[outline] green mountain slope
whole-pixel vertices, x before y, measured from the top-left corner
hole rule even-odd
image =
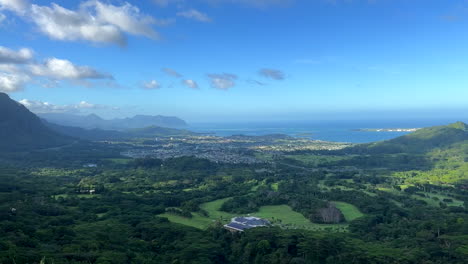
[[[25,107],[12,99],[5,93],[0,93],[0,151],[17,151],[55,147],[71,143],[72,139],[52,131],[44,125],[40,119]]]
[[[415,132],[391,140],[361,145],[356,148],[361,149],[365,148],[371,154],[378,153],[376,154],[383,153],[389,154],[394,153],[409,153],[420,154],[429,152],[438,149],[446,149],[456,147],[455,144],[460,144],[468,140],[468,125],[462,122],[458,122],[445,126],[438,126],[421,129]]]

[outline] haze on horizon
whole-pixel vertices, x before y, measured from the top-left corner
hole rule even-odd
[[[110,0],[54,1],[0,0],[0,89],[36,113],[52,112],[95,113],[108,118],[145,114],[177,116],[190,121],[261,120],[281,120],[387,118],[451,118],[461,120],[467,110],[468,84],[467,51],[468,5],[466,1],[406,0],[315,0],[311,1],[289,0],[166,0],[124,1]]]

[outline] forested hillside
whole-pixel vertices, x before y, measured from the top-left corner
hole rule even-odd
[[[248,150],[245,155],[258,155],[264,162],[250,164],[217,162],[188,156],[163,159],[149,157],[132,159],[120,155],[132,142],[113,142],[107,143],[79,142],[57,149],[18,153],[0,152],[0,263],[11,264],[25,263],[58,264],[97,263],[279,263],[430,263],[465,263],[468,258],[468,189],[466,129],[461,123],[448,126],[426,129],[394,140],[340,150],[294,151],[272,155]],[[233,217],[248,215],[268,219],[272,226],[250,229],[234,234],[222,227]],[[368,148],[369,152],[355,152],[359,148]],[[289,140],[282,136],[276,140]]]
[[[66,137],[54,132],[45,126],[40,119],[28,110],[22,105],[10,99],[8,95],[0,92],[0,151],[11,150],[28,150],[42,148],[47,148],[60,146],[72,142],[71,138]]]

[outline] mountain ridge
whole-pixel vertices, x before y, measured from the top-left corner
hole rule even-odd
[[[46,127],[38,117],[27,109],[26,107],[10,98],[7,94],[0,92],[0,151],[18,151],[35,149],[56,147],[70,143],[72,139],[55,132]]]
[[[148,126],[154,126],[172,128],[183,128],[187,126],[186,122],[178,117],[157,115],[156,116],[146,115],[136,115],[132,117],[111,119],[107,120],[102,118],[96,114],[82,115],[63,113],[42,113],[37,115],[51,123],[65,126],[78,127],[87,129],[122,130],[150,127]]]

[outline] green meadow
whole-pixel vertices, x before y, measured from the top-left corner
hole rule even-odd
[[[347,223],[339,224],[319,224],[311,222],[301,214],[292,210],[292,208],[287,205],[276,205],[272,206],[261,206],[258,212],[253,212],[249,215],[258,217],[270,220],[274,224],[286,229],[299,229],[314,230],[318,231],[322,230],[339,231],[346,231],[348,225]],[[168,218],[172,222],[194,227],[200,229],[205,229],[217,221],[218,221],[224,224],[229,222],[231,218],[235,217],[236,215],[221,211],[220,210],[222,204],[231,198],[225,198],[201,204],[200,208],[208,213],[208,217],[194,211],[191,218],[184,217],[177,215],[168,213],[160,214],[159,216]],[[334,202],[336,206],[343,214],[347,222],[351,221],[364,215],[354,206],[350,204],[342,202]]]

